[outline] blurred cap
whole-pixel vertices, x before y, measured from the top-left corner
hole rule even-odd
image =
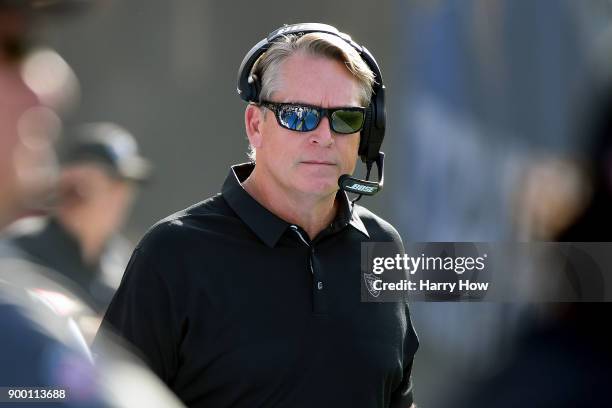
[[[78,163],[93,163],[100,164],[108,171],[111,176],[121,179],[138,182],[144,182],[149,178],[151,171],[151,165],[149,161],[140,155],[135,138],[125,129],[113,123],[101,122],[82,125],[73,130],[74,135],[69,135],[69,141],[64,148],[60,150],[60,161],[63,166]]]

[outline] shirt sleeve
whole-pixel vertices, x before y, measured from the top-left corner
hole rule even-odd
[[[102,325],[104,330],[108,330],[125,340],[134,347],[136,352],[165,383],[170,384],[176,372],[178,362],[177,324],[179,320],[174,311],[173,298],[161,272],[168,266],[161,262],[158,255],[160,251],[144,246],[139,246],[132,255],[121,283],[105,315]]]
[[[411,322],[408,304],[406,304],[405,309],[407,320],[407,330],[404,342],[404,351],[403,349],[404,364],[402,380],[400,384],[394,391],[391,396],[390,408],[409,408],[413,403],[413,385],[411,376],[414,359],[414,356],[419,346],[418,338]]]

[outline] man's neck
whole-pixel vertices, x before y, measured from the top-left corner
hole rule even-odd
[[[306,232],[310,239],[314,239],[321,231],[331,224],[337,213],[337,205],[334,194],[322,197],[317,197],[306,194],[292,193],[278,187],[271,183],[263,183],[258,172],[254,169],[250,176],[242,183],[244,189],[258,202],[267,209],[282,219],[288,222],[302,227]]]

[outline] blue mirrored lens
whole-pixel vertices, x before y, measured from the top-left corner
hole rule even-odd
[[[305,127],[307,131],[308,131],[312,130],[316,128],[319,122],[319,115],[318,111],[314,110],[311,110],[306,113],[305,118]]]
[[[282,117],[281,115],[281,119],[287,127],[293,130],[297,130],[298,127],[301,127],[299,116],[294,112],[285,112],[285,113]]]
[[[287,128],[292,130],[305,132],[313,130],[318,125],[320,116],[317,110],[306,107],[289,105],[281,107],[278,112],[278,117],[282,125]]]

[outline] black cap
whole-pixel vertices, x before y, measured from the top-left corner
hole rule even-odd
[[[96,163],[101,165],[108,171],[111,176],[121,179],[139,182],[147,181],[151,171],[151,163],[140,155],[135,138],[125,129],[113,123],[107,122],[98,123],[90,123],[79,126],[71,132],[70,139],[66,145],[60,152],[60,161],[63,167],[77,163]]]

